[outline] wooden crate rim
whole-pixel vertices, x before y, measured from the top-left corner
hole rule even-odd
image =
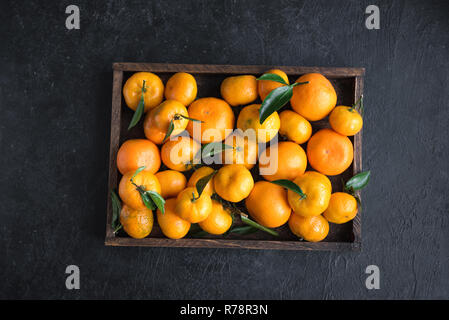
[[[231,65],[209,64],[178,64],[126,62],[116,62],[112,64],[113,70],[124,71],[126,72],[131,71],[147,71],[163,73],[179,72],[181,69],[185,72],[198,73],[207,73],[212,74],[216,73],[225,74],[234,74],[242,73],[242,71],[249,73],[262,73],[269,69],[276,68],[282,69],[286,74],[296,74],[318,72],[332,78],[336,77],[340,78],[345,77],[354,77],[363,76],[365,73],[365,68],[353,67],[317,67],[313,66],[309,67],[305,66],[283,66],[273,65],[269,66],[265,65]]]
[[[203,239],[191,238],[175,239],[177,240],[166,238],[152,238],[136,239],[121,237],[112,237],[110,238],[106,238],[105,245],[112,246],[135,246],[158,247],[174,247],[183,248],[187,247],[198,248],[218,248],[241,249],[293,250],[316,250],[322,251],[345,250],[349,250],[356,251],[360,250],[361,244],[356,242],[318,242],[294,241],[260,240],[213,239]],[[245,247],[241,246],[241,241],[245,241]],[[151,241],[146,241],[147,239],[151,239]],[[210,245],[205,245],[207,243]]]
[[[288,74],[301,74],[313,72],[319,72],[330,78],[354,78],[354,102],[363,93],[363,79],[365,68],[312,67],[292,66],[235,65],[210,65],[188,64],[142,63],[127,63],[117,62],[112,64],[113,70],[113,84],[109,168],[109,180],[108,185],[111,190],[117,186],[116,156],[120,137],[120,126],[122,103],[123,72],[132,71],[146,71],[164,73],[185,72],[209,74],[225,74],[262,73],[271,68],[280,68]],[[353,222],[353,228],[354,242],[319,242],[315,243],[295,241],[261,240],[209,239],[186,238],[177,240],[162,238],[151,238],[138,239],[115,237],[111,227],[112,215],[112,203],[108,193],[107,217],[105,245],[112,246],[139,246],[156,247],[229,248],[287,250],[340,251],[347,250],[360,251],[362,246],[361,229],[361,212],[359,211]],[[353,170],[354,174],[362,171],[362,129],[354,138],[354,151]],[[360,198],[360,190],[358,194]]]

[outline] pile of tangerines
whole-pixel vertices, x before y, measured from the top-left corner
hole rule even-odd
[[[122,228],[132,238],[146,238],[152,231],[155,211],[160,229],[167,238],[180,239],[187,235],[193,224],[203,233],[221,235],[231,232],[248,233],[260,230],[276,235],[275,229],[287,223],[293,234],[306,241],[322,241],[329,233],[329,223],[342,224],[351,220],[357,215],[359,203],[355,192],[368,182],[369,172],[358,175],[347,181],[343,192],[333,192],[329,176],[339,175],[349,168],[353,160],[353,145],[349,138],[361,130],[363,122],[358,106],[363,106],[360,100],[352,106],[336,106],[337,94],[331,82],[319,73],[304,74],[291,85],[284,71],[273,69],[258,78],[252,75],[229,76],[221,84],[221,98],[213,97],[197,98],[197,84],[193,75],[186,73],[176,73],[164,84],[156,74],[145,72],[134,73],[124,84],[123,95],[127,106],[135,112],[129,127],[138,125],[142,117],[145,138],[127,140],[120,147],[117,154],[117,167],[122,176],[118,188],[119,197],[111,191],[114,212],[112,225],[115,232]],[[321,120],[327,117],[331,128],[322,129],[313,134],[311,122]],[[244,226],[233,227],[235,216],[239,216]],[[239,201],[247,208],[246,213],[236,209]],[[291,108],[278,113],[281,108],[289,103]],[[308,162],[315,171],[306,171]],[[253,104],[259,96],[263,104]]]

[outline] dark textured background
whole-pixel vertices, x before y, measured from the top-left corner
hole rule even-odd
[[[113,1],[1,2],[0,111],[0,298],[237,298],[276,299],[323,298],[449,298],[449,199],[448,195],[449,81],[449,2],[443,1],[330,1]],[[114,61],[325,66],[354,66],[366,68],[365,91],[364,167],[372,170],[372,181],[364,193],[363,251],[339,253],[163,248],[104,247],[112,76],[111,65]],[[381,12],[381,30],[366,30],[364,9],[370,4],[378,4]],[[81,290],[66,290],[64,270],[71,263],[81,268]],[[364,269],[371,264],[378,265],[381,271],[381,290],[366,290]],[[65,6],[77,3],[81,13],[81,30],[66,30]]]

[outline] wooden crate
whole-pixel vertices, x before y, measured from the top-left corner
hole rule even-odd
[[[242,74],[252,74],[258,76],[272,68],[282,69],[293,83],[301,74],[316,72],[323,74],[331,81],[336,90],[338,98],[337,104],[350,105],[356,101],[363,91],[363,84],[364,68],[332,68],[322,67],[231,65],[202,65],[180,64],[144,63],[113,63],[113,83],[109,174],[109,189],[117,189],[120,175],[116,167],[116,156],[119,146],[126,140],[132,138],[144,138],[142,122],[128,132],[127,127],[134,112],[125,105],[122,93],[122,88],[127,78],[135,72],[144,71],[156,73],[165,83],[170,76],[177,72],[188,72],[195,76],[198,86],[198,97],[205,97],[209,96],[220,97],[220,84],[225,77]],[[162,233],[155,219],[154,227],[149,237],[142,239],[132,239],[122,232],[115,236],[111,227],[112,215],[112,203],[108,194],[106,234],[105,244],[112,246],[134,246],[234,248],[285,250],[361,250],[361,212],[359,211],[355,219],[345,224],[340,225],[330,224],[330,231],[328,236],[323,242],[313,243],[299,240],[290,231],[287,225],[275,229],[280,233],[278,238],[261,231],[248,235],[230,234],[226,236],[214,236],[191,238],[187,237],[179,240],[168,239]],[[350,138],[354,145],[354,160],[350,168],[341,175],[330,178],[332,183],[333,192],[342,190],[341,177],[345,181],[355,174],[362,171],[362,131],[355,136]],[[329,126],[327,119],[312,123],[313,131]],[[240,204],[243,211],[244,206]]]

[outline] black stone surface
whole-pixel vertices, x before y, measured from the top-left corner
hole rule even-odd
[[[449,3],[445,1],[118,1],[65,1],[2,1],[0,5],[0,170],[0,298],[162,298],[303,299],[449,298],[449,176]],[[372,180],[364,194],[363,252],[303,252],[206,249],[104,247],[112,76],[111,65],[114,61],[325,66],[357,66],[366,68],[365,89],[364,168],[372,170]],[[68,4],[78,4],[81,14],[81,30],[67,30],[65,9]],[[364,10],[371,3],[380,7],[380,30],[366,30]],[[81,272],[81,290],[67,290],[65,268],[71,264],[79,265]],[[372,264],[380,266],[380,290],[367,290],[365,286],[365,268]]]

